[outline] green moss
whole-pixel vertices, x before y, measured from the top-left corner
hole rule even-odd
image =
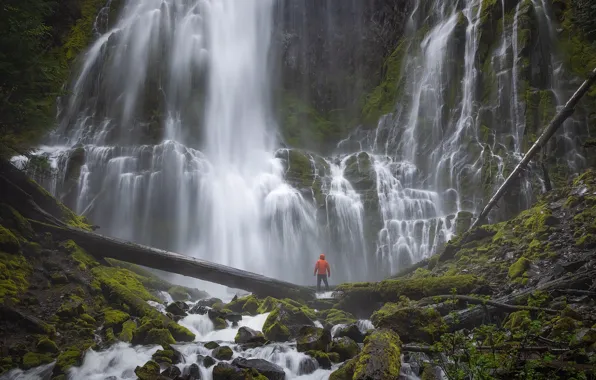
[[[20,245],[19,241],[13,233],[9,230],[0,225],[0,251],[16,254],[20,251]]]
[[[69,319],[86,313],[87,309],[81,297],[74,295],[70,295],[63,303],[57,311],[56,314],[64,319]]]
[[[154,353],[152,357],[152,360],[159,363],[166,363],[171,365],[174,355],[174,351],[170,349],[165,349],[163,350],[159,350]],[[165,347],[169,347],[171,346],[167,346]]]
[[[83,351],[77,347],[71,347],[61,353],[58,357],[56,362],[56,366],[54,370],[54,374],[59,374],[63,373],[72,366],[76,366],[80,365],[83,354]]]
[[[180,286],[175,286],[168,289],[168,292],[171,296],[174,301],[186,301],[190,299],[190,296],[184,288]]]
[[[219,347],[219,344],[215,342],[211,341],[212,342],[206,342],[208,343],[204,344],[204,347],[211,350],[216,348]]]
[[[169,330],[165,329],[158,329],[154,328],[149,331],[146,336],[144,340],[144,344],[159,344],[157,345],[175,344],[176,342]]]
[[[135,369],[135,373],[139,380],[155,380],[159,378],[160,372],[160,368],[159,364],[152,360],[146,363],[141,367],[137,366]]]
[[[330,374],[329,380],[350,380],[355,379],[354,374],[355,369],[357,362],[356,358],[344,363],[340,368]]]
[[[87,323],[91,325],[94,325],[98,322],[90,315],[85,313],[85,314],[80,315],[79,318],[80,318]]]
[[[371,320],[376,328],[387,328],[397,332],[404,342],[416,341],[431,342],[439,336],[444,326],[443,320],[437,310],[433,308],[427,308],[404,306],[393,303],[385,303],[382,308],[377,311],[371,316]]]
[[[263,332],[266,338],[271,341],[277,341],[281,342],[288,341],[291,337],[291,333],[289,328],[276,319],[275,311],[268,316],[263,328]],[[274,321],[268,323],[270,317]]]
[[[79,263],[79,269],[84,270],[98,266],[99,264],[94,257],[89,254],[75,243],[74,241],[69,240],[60,244],[61,247],[66,250],[70,254],[73,259]]]
[[[376,330],[365,339],[364,347],[362,353],[357,357],[354,369],[354,379],[362,380],[371,378],[373,375],[375,379],[383,380],[396,379],[399,377],[401,365],[401,342],[398,335],[394,332],[390,330]]]
[[[524,257],[520,257],[515,263],[510,266],[508,271],[508,275],[511,279],[515,279],[523,275],[529,267],[531,263],[528,259]]]
[[[411,40],[407,39],[402,39],[396,48],[384,63],[383,70],[383,78],[381,83],[368,95],[362,110],[362,119],[365,124],[375,127],[380,117],[393,111],[398,97],[403,90],[404,82],[402,78],[402,70],[403,60],[407,55],[407,50],[410,46]]]
[[[233,352],[231,348],[227,346],[221,346],[216,348],[215,348],[212,353],[212,354],[215,359],[222,360],[229,360],[233,357]]]
[[[24,355],[23,360],[23,368],[28,369],[52,362],[54,360],[49,355],[37,353],[29,352]]]
[[[129,320],[122,325],[122,330],[118,338],[120,340],[124,342],[130,342],[132,341],[134,332],[137,326],[135,321]]]
[[[506,323],[505,321],[504,327],[510,330],[514,330],[525,329],[530,326],[532,320],[531,320],[529,311],[522,310],[524,311],[519,311],[511,313],[508,317]]]
[[[43,353],[58,353],[59,351],[58,347],[57,347],[56,343],[47,337],[43,337],[38,341],[37,346],[37,351]]]
[[[345,361],[350,359],[356,356],[361,351],[357,343],[351,339],[347,337],[342,337],[334,339],[330,346],[329,351],[337,353],[340,357],[340,361]]]
[[[224,329],[228,327],[227,323],[225,319],[221,317],[218,317],[212,320],[212,321],[214,325],[214,329],[216,330],[220,330]]]
[[[316,360],[320,367],[324,369],[330,369],[331,367],[331,361],[328,354],[322,351],[315,351],[311,350],[304,353]]]
[[[332,309],[324,310],[317,313],[318,317],[325,321],[327,323],[332,325],[345,324],[349,324],[356,323],[357,319],[351,314],[342,310]]]
[[[31,272],[31,267],[27,260],[21,255],[16,255],[0,252],[0,303],[5,303],[8,299],[15,303],[19,302],[17,296],[27,290],[29,285],[28,278]]]
[[[225,308],[237,313],[245,313],[249,315],[256,315],[258,310],[261,305],[258,299],[253,295],[242,297],[235,300],[226,305]]]

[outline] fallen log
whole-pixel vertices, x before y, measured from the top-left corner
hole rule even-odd
[[[246,271],[158,249],[113,238],[67,226],[58,226],[44,223],[33,220],[29,220],[33,228],[38,232],[49,232],[58,239],[72,240],[95,257],[106,257],[182,275],[192,277],[230,287],[245,290],[260,296],[271,296],[277,298],[301,299],[306,301],[315,299],[315,291],[311,289]]]
[[[426,298],[419,301],[419,305],[428,305],[451,300],[456,300],[463,301],[469,304],[484,305],[494,306],[495,308],[507,311],[521,311],[523,310],[537,312],[544,312],[550,314],[558,314],[559,310],[544,308],[525,306],[521,306],[508,304],[491,300],[462,295],[440,295]]]
[[[545,145],[567,118],[571,116],[575,110],[576,105],[596,81],[596,69],[594,69],[588,77],[544,130],[543,132],[503,183],[497,190],[469,229],[470,230],[485,223],[490,212],[517,177],[525,168],[531,160]]]
[[[530,352],[534,352],[541,353],[548,352],[552,353],[561,354],[569,352],[569,349],[563,348],[556,348],[545,346],[520,346],[504,345],[502,346],[476,346],[475,349],[481,351],[505,351]],[[441,353],[431,346],[409,345],[404,345],[401,347],[402,351],[423,353],[431,355]]]

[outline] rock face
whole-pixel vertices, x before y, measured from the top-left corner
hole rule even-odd
[[[285,373],[282,367],[262,359],[252,359],[236,358],[231,364],[242,369],[253,369],[257,371],[261,374],[265,376],[269,380],[285,380]]]

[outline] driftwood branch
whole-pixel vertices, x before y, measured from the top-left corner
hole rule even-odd
[[[464,301],[469,304],[486,305],[492,306],[498,309],[509,311],[523,311],[544,312],[550,314],[557,314],[560,312],[553,309],[534,307],[513,305],[485,299],[462,295],[439,295],[436,296],[425,298],[418,302],[422,305],[427,305],[455,299],[460,301]]]
[[[561,110],[552,120],[537,140],[528,151],[523,158],[495,193],[481,212],[470,228],[474,228],[485,223],[488,215],[492,209],[497,203],[517,177],[525,168],[538,151],[544,147],[546,143],[554,134],[567,118],[572,115],[579,101],[596,81],[596,68],[588,77],[569,100]]]

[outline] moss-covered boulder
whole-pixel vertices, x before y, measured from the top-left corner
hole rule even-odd
[[[330,369],[332,364],[331,360],[329,356],[326,352],[320,351],[308,351],[304,353],[308,355],[311,357],[316,360],[320,368],[326,369]]]
[[[365,340],[364,348],[360,354],[347,362],[339,369],[331,374],[330,380],[346,380],[351,379],[366,380],[370,379],[389,380],[398,379],[401,366],[401,342],[398,335],[393,331],[385,329],[373,331]]]
[[[317,313],[317,317],[324,322],[329,325],[334,326],[340,324],[351,324],[356,323],[357,320],[352,314],[342,310],[334,309],[330,309],[326,310],[322,310]]]
[[[314,320],[316,320],[316,315],[311,309],[297,302],[289,300],[277,300],[267,298],[261,308],[267,308],[271,307],[273,311],[269,315],[266,320],[263,327],[263,332],[267,340],[274,341],[287,341],[292,337],[296,337],[300,329],[304,326],[314,326]]]
[[[142,367],[137,366],[135,369],[135,373],[139,380],[158,380],[160,373],[160,368],[159,364],[151,360],[143,365]]]
[[[231,348],[227,346],[219,346],[213,350],[212,354],[215,359],[222,360],[230,360],[233,356],[233,352]]]
[[[444,323],[442,318],[438,311],[432,308],[406,307],[392,303],[387,303],[378,311],[373,314],[371,318],[375,327],[383,329],[390,329],[397,332],[403,342],[421,341],[422,342],[430,342],[439,337]]]
[[[118,339],[124,342],[131,342],[133,338],[134,332],[136,330],[137,326],[136,322],[131,320],[127,320],[129,321],[124,322],[122,326],[122,330],[118,337]]]
[[[238,332],[235,337],[235,343],[245,344],[249,343],[252,344],[259,343],[264,344],[266,340],[263,333],[250,328],[245,326],[239,328]]]
[[[351,324],[346,326],[339,328],[337,332],[335,333],[335,337],[347,337],[353,340],[357,343],[363,343],[365,338],[365,334],[361,331],[357,324]]]
[[[181,301],[176,301],[172,303],[171,303],[166,307],[166,311],[174,315],[175,316],[179,316],[183,317],[187,315],[186,311],[189,309],[188,305],[185,303]]]
[[[43,353],[55,354],[59,352],[59,350],[55,342],[47,337],[43,337],[39,339],[39,340],[36,347],[38,352]]]
[[[204,344],[204,346],[205,348],[213,350],[214,349],[220,346],[218,343],[211,341]]]
[[[350,359],[356,356],[360,351],[358,344],[353,340],[347,337],[342,337],[338,338],[334,338],[330,346],[329,351],[337,353],[340,357],[340,361],[345,361]]]
[[[24,369],[28,369],[52,362],[53,360],[51,356],[47,354],[40,353],[28,352],[23,357],[22,362],[22,366]]]
[[[242,313],[248,315],[256,315],[258,310],[260,306],[260,303],[256,296],[252,295],[239,298],[231,302],[224,306],[224,309],[227,309],[237,313]]]
[[[304,326],[298,331],[297,342],[297,349],[299,352],[312,351],[327,351],[328,346],[331,341],[331,335],[329,330],[316,327],[312,326]]]
[[[153,344],[163,345],[170,344],[175,344],[176,342],[169,331],[170,330],[164,329],[159,329],[156,328],[149,330],[143,341],[143,343],[148,345]]]
[[[104,317],[104,328],[113,328],[117,332],[121,331],[122,324],[129,320],[130,316],[126,313],[119,310],[116,310],[111,308],[107,308],[103,313]]]
[[[285,372],[283,368],[275,364],[263,359],[254,359],[236,358],[231,364],[243,370],[250,370],[254,373],[253,371],[264,376],[269,380],[284,380],[286,377]]]
[[[213,375],[213,380],[267,380],[267,377],[259,373],[253,369],[242,369],[228,363],[220,362],[214,368],[212,373]]]
[[[0,225],[0,251],[14,254],[20,252],[20,245],[19,241],[13,233],[9,230]]]

